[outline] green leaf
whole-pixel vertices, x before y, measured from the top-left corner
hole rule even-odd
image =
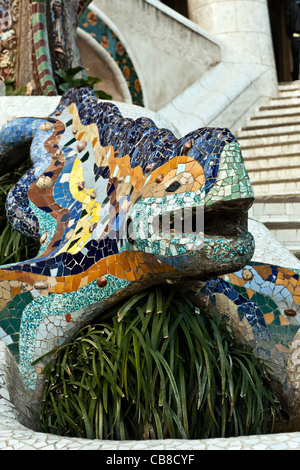
[[[137,294],[134,296],[121,307],[118,312],[118,320],[120,323],[125,316],[130,310],[139,300],[145,296],[145,295],[144,291],[143,293]]]
[[[222,404],[223,404],[225,399],[226,377],[226,359],[222,342],[222,339],[218,328],[216,324],[212,322],[212,325],[218,348],[218,358],[220,366],[221,380],[221,384]]]
[[[85,407],[84,403],[81,398],[77,395],[76,394],[76,398],[78,402],[82,415],[85,427],[87,439],[94,439],[94,436],[93,429],[89,420],[87,411]]]
[[[185,431],[186,435],[189,436],[189,426],[188,411],[187,404],[186,385],[184,367],[181,361],[179,364],[179,372],[180,392],[180,397],[182,413],[183,424]]]
[[[137,387],[137,392],[136,397],[138,403],[140,401],[141,385],[141,373],[140,354],[139,346],[138,342],[137,337],[136,335],[133,335],[133,344],[134,348],[135,366],[136,371]]]
[[[180,420],[177,414],[171,409],[170,408],[170,413],[180,433],[180,438],[183,439],[187,439],[187,436],[184,428],[181,421]]]
[[[154,408],[153,406],[152,411],[154,418],[156,427],[157,439],[163,439],[163,432],[161,423],[161,419],[155,407]]]
[[[59,87],[58,85],[59,90],[63,92],[63,93],[69,89],[71,87],[67,84],[69,83],[61,83],[63,84],[59,84]]]
[[[58,69],[55,73],[55,75],[56,75],[65,81],[67,80],[68,76],[66,72],[64,72],[66,71],[62,69]]]
[[[147,300],[146,308],[146,312],[147,314],[151,314],[153,312],[155,304],[155,291],[153,290],[152,292],[151,290]]]
[[[161,289],[162,288],[158,287],[156,289],[156,313],[159,314],[163,313],[163,302]]]
[[[15,78],[8,78],[4,81],[5,85],[10,85],[14,83],[15,83]]]
[[[112,100],[112,96],[111,95],[107,93],[102,90],[93,90],[95,95],[98,99],[107,100]]]
[[[86,80],[86,85],[92,87],[94,86],[92,85],[98,84],[102,82],[101,78],[95,76],[91,76],[89,75]]]
[[[66,77],[70,78],[74,78],[77,74],[85,70],[85,68],[81,66],[76,66],[78,67],[70,68],[64,71]]]
[[[164,314],[163,325],[163,336],[164,338],[168,338],[169,336],[169,328],[168,326],[169,324],[167,315]]]

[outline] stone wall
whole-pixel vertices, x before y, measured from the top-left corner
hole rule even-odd
[[[156,112],[197,80],[220,61],[220,47],[211,35],[191,21],[183,17],[156,0],[129,0],[122,2],[115,0],[95,0],[89,8],[101,15],[102,11],[115,25],[121,33],[127,48],[131,53],[144,93],[145,106]]]
[[[187,131],[190,125],[195,128],[205,125],[228,127],[234,132],[239,129],[250,115],[271,97],[277,96],[277,79],[272,44],[267,4],[267,0],[209,0],[189,0],[189,16],[198,25],[206,30],[220,44],[222,60],[218,65],[208,72],[184,92],[163,108],[159,112],[171,120],[175,110],[181,112],[180,122],[174,121],[183,133]]]

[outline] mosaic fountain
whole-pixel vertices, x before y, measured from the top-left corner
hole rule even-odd
[[[0,343],[2,348],[4,379],[11,395],[7,403],[19,410],[20,427],[29,423],[24,404],[32,405],[40,400],[43,381],[40,374],[46,359],[42,357],[73,337],[76,331],[110,306],[147,286],[165,282],[179,284],[197,302],[218,313],[232,328],[236,335],[253,346],[255,353],[275,363],[275,371],[292,400],[298,398],[298,343],[300,290],[299,273],[283,267],[251,262],[255,243],[247,228],[247,213],[253,202],[254,196],[243,160],[239,143],[227,129],[201,128],[179,139],[169,130],[157,128],[153,121],[147,118],[130,119],[122,116],[117,106],[111,103],[98,101],[88,88],[66,91],[55,111],[44,118],[17,118],[3,126],[0,133],[0,160],[2,173],[9,172],[30,152],[32,166],[10,192],[6,205],[7,215],[14,228],[23,234],[40,241],[40,249],[35,259],[0,267]],[[20,404],[13,391],[17,383],[24,402]]]

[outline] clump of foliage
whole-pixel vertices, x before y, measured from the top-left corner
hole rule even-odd
[[[102,99],[111,100],[112,96],[106,93],[102,90],[94,90],[94,86],[102,82],[102,81],[99,77],[91,76],[87,75],[84,67],[79,66],[66,70],[60,69],[55,72],[56,78],[56,83],[59,91],[63,93],[67,90],[71,88],[78,89],[82,87],[88,87],[93,89],[95,95],[98,99]],[[81,74],[81,76],[77,75]]]
[[[85,67],[79,66],[78,67],[70,68],[66,70],[61,68],[55,71],[55,82],[59,92],[62,94],[69,89],[72,88],[78,89],[82,87],[87,87],[92,89],[96,97],[99,99],[111,100],[113,97],[102,90],[94,90],[95,85],[99,84],[102,82],[101,78],[95,76],[87,75]],[[21,88],[16,89],[16,80],[13,78],[9,78],[4,81],[5,89],[5,95],[9,96],[26,95],[28,90],[27,91],[27,86],[19,87]]]
[[[98,322],[83,328],[78,332],[73,342],[58,349],[53,360],[48,363],[43,372],[46,382],[40,419],[43,432],[95,439],[147,439],[180,438],[184,439],[226,437],[272,432],[279,405],[278,399],[271,384],[274,378],[268,365],[254,355],[250,347],[237,342],[228,326],[204,311],[200,311],[186,298],[182,296],[174,289],[156,287],[134,296],[120,306],[110,309]]]
[[[16,83],[15,85],[16,80],[13,78],[9,78],[4,81],[5,87],[5,94],[6,96],[10,96],[25,95],[27,91],[27,87],[26,86],[16,89]]]
[[[5,207],[5,203],[9,192],[16,182],[21,178],[31,165],[30,158],[19,167],[19,168],[12,172],[0,176],[0,266],[9,263],[15,263],[35,257],[39,248],[39,244],[37,241],[23,235],[11,226],[6,216]]]

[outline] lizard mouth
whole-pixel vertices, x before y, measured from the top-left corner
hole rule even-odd
[[[213,238],[217,237],[218,238],[222,237],[227,239],[230,238],[235,239],[240,237],[248,231],[248,211],[253,202],[253,198],[247,198],[241,199],[227,201],[214,204],[205,208],[204,217],[204,229],[205,237]]]
[[[187,241],[189,238],[200,238],[209,240],[226,239],[231,239],[233,242],[248,233],[248,211],[253,202],[253,198],[246,198],[227,201],[218,202],[206,207],[197,207],[183,208],[172,211],[167,211],[154,217],[151,223],[153,239],[163,239],[170,242],[178,241],[183,238]],[[132,219],[128,217],[127,222],[127,238],[130,244],[135,245],[135,237],[134,230],[128,228],[134,226]]]
[[[167,211],[162,214],[160,214],[153,219],[153,224],[154,230],[159,237],[159,238],[170,239],[192,235],[192,236],[201,235],[203,238],[204,228],[204,211],[202,207],[196,207],[184,208],[172,211]]]

